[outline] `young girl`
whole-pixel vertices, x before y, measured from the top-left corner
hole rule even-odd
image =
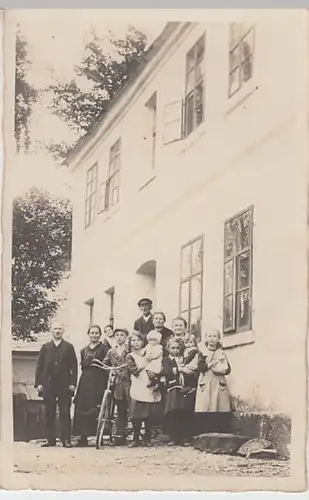
[[[206,340],[198,345],[199,351],[199,358],[198,367],[199,375],[195,406],[195,410],[197,418],[197,425],[200,433],[207,432],[228,432],[229,422],[230,424],[231,408],[230,397],[225,376],[231,372],[230,365],[220,343],[220,334],[218,330],[214,330],[207,333]]]
[[[130,376],[128,368],[127,366],[116,371],[116,380],[114,396],[115,402],[117,409],[117,417],[115,425],[115,432],[113,444],[117,445],[121,445],[125,444],[126,440],[127,417],[129,402]],[[128,353],[127,340],[129,334],[125,327],[121,329],[116,329],[114,335],[116,342],[116,347],[109,350],[103,361],[106,365],[116,367],[126,364],[126,358]]]
[[[102,361],[106,355],[108,350],[107,346],[100,341],[102,333],[101,329],[98,325],[94,325],[89,328],[87,333],[89,340],[88,345],[81,350],[81,375],[74,400],[75,407],[73,423],[73,434],[80,437],[77,445],[83,447],[88,445],[88,437],[96,435],[96,429],[98,412],[106,385],[107,381],[107,373],[91,365],[94,358]]]
[[[184,344],[183,359],[182,366],[183,368],[181,380],[183,386],[184,392],[190,392],[193,384],[196,389],[197,378],[198,364],[198,353],[197,342],[194,334],[187,334],[184,338],[183,342]],[[194,379],[191,378],[194,377]]]
[[[157,418],[160,410],[161,393],[153,388],[149,388],[149,380],[146,368],[148,362],[145,356],[144,345],[144,336],[139,332],[133,332],[130,337],[130,352],[127,356],[127,360],[128,368],[131,374],[130,403],[130,417],[132,421],[133,433],[133,441],[130,447],[135,447],[140,445],[140,433],[143,421],[145,426],[144,445],[151,445],[151,438],[150,425],[152,420]]]
[[[149,382],[148,387],[158,388],[158,384],[160,380],[160,375],[162,370],[163,348],[161,344],[162,336],[158,331],[152,330],[147,335],[147,344],[145,348],[145,357],[148,362],[146,368],[147,373],[149,378]]]
[[[195,391],[188,392],[188,394],[184,394],[181,379],[183,372],[183,359],[181,354],[182,346],[182,342],[174,338],[170,338],[167,344],[167,348],[169,355],[163,359],[163,373],[166,383],[166,391],[164,409],[165,428],[170,438],[169,446],[177,444],[183,444],[191,438],[193,434],[193,415],[194,409]],[[193,384],[191,380],[192,389],[194,389],[194,384],[196,383],[196,379],[195,378]]]

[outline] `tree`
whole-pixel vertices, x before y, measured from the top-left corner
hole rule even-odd
[[[12,330],[14,338],[33,340],[36,334],[48,330],[50,321],[57,310],[57,301],[50,297],[50,292],[56,289],[69,267],[71,254],[72,216],[71,204],[67,199],[53,199],[48,192],[33,188],[25,196],[16,198],[13,205],[12,275]]]
[[[23,147],[28,151],[30,144],[30,138],[29,125],[32,112],[32,106],[38,99],[38,92],[27,82],[27,72],[31,64],[28,58],[28,45],[19,28],[16,34],[16,59],[15,82],[15,135],[18,151]]]
[[[52,102],[50,108],[52,112],[66,122],[76,133],[77,140],[89,130],[107,111],[111,100],[114,96],[127,81],[131,75],[145,58],[147,53],[146,48],[147,39],[145,35],[131,26],[126,37],[122,39],[117,38],[111,33],[106,37],[100,39],[93,33],[93,39],[86,45],[86,55],[78,66],[74,68],[75,78],[68,82],[52,84],[49,88],[53,95]],[[56,157],[65,157],[73,145],[68,146],[51,143],[48,147],[49,151]],[[108,42],[112,48],[112,53],[105,53],[101,42]],[[88,89],[83,91],[78,79],[87,79]]]

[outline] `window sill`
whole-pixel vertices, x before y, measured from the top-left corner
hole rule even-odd
[[[236,334],[225,335],[222,340],[222,345],[224,349],[226,349],[240,346],[254,343],[255,341],[255,333],[252,329],[248,331],[235,333]]]
[[[145,182],[140,186],[138,190],[141,191],[144,189],[156,179],[156,175],[154,175],[151,177]]]
[[[113,207],[107,211],[105,211],[98,213],[98,217],[101,217],[103,220],[105,222],[112,218],[119,210],[120,209],[119,206],[114,206],[116,207]]]
[[[200,138],[206,134],[206,125],[205,121],[199,125],[191,134],[183,139],[183,147],[181,148],[181,152],[184,153],[190,148],[197,142],[201,139]]]
[[[228,108],[226,112],[226,118],[231,113],[237,108],[243,105],[244,102],[252,95],[258,90],[258,85],[253,81],[249,84],[248,82],[238,91],[231,97],[228,100]]]

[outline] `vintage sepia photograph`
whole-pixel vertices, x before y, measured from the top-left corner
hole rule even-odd
[[[0,351],[0,420],[2,484],[5,489],[74,490],[248,491],[253,490],[305,491],[306,485],[306,372],[308,292],[308,189],[309,175],[308,122],[309,14],[307,10],[187,10],[171,12],[162,10],[118,11],[99,9],[5,10],[4,15],[4,124],[2,312]]]

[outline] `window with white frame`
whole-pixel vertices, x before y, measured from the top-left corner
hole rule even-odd
[[[108,208],[110,208],[116,204],[119,200],[120,180],[120,171],[121,149],[121,141],[119,138],[115,143],[110,149],[109,168],[109,175],[108,175],[106,192],[107,198],[106,203]]]
[[[251,304],[252,296],[252,270],[253,248],[252,244],[253,236],[253,207],[225,222],[224,246],[224,287],[223,320],[223,331],[225,334],[230,333],[235,333],[250,330],[252,326],[252,308]]]
[[[202,291],[203,269],[203,238],[199,237],[183,246],[181,252],[181,271],[180,294],[180,314],[187,320],[189,331],[193,333],[200,339],[201,333],[202,305]]]
[[[86,183],[86,189],[85,212],[85,226],[86,228],[94,222],[96,209],[97,193],[98,171],[98,164],[94,164],[87,172]]]
[[[240,90],[247,81],[251,79],[253,72],[254,37],[255,33],[254,26],[238,23],[234,23],[230,26],[229,49],[229,97],[232,97],[236,92]]]
[[[184,131],[186,137],[199,125],[203,122],[204,118],[204,69],[205,39],[205,35],[203,35],[186,55],[186,80],[185,103],[185,124]]]

